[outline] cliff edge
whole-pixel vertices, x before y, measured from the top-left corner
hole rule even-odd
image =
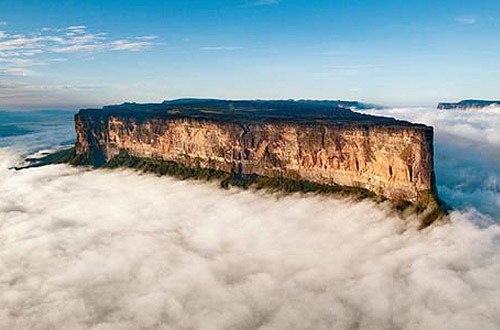
[[[478,100],[464,100],[454,103],[439,103],[437,107],[438,109],[443,110],[451,110],[456,109],[460,110],[475,109],[481,109],[489,107],[496,107],[500,106],[500,101]]]
[[[305,101],[238,101],[182,99],[155,104],[142,104],[128,103],[96,109],[81,110],[75,117],[77,140],[75,148],[76,156],[79,161],[97,166],[108,164],[125,153],[136,158],[172,162],[190,168],[210,169],[223,172],[298,180],[324,185],[360,188],[392,200],[426,203],[434,195],[433,142],[433,127],[393,119],[362,114],[323,102]]]

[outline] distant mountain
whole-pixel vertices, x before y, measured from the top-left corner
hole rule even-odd
[[[292,102],[296,104],[300,104],[306,106],[331,106],[337,108],[344,108],[354,110],[379,109],[385,108],[383,106],[367,103],[356,101],[334,100],[317,100],[302,99],[298,100],[281,100],[271,101],[278,103],[288,102]],[[184,103],[189,104],[195,102],[211,102],[216,103],[221,100],[211,99],[204,99],[186,98],[184,99],[169,100],[162,102],[165,104],[182,104]],[[247,102],[262,103],[269,103],[269,100],[255,100]]]
[[[458,109],[462,110],[466,109],[479,108],[479,109],[491,106],[500,106],[500,101],[477,100],[462,100],[462,101],[455,103],[439,103],[437,107],[439,109],[449,110],[450,109]]]
[[[347,108],[353,110],[377,109],[385,108],[383,106],[355,101],[332,100],[299,100],[296,102],[313,105],[327,105],[342,108]]]

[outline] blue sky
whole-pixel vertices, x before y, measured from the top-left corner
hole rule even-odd
[[[500,1],[416,0],[399,1],[339,0],[217,0],[213,1],[91,0],[82,1],[2,0],[0,5],[0,108],[77,108],[129,101],[152,102],[181,97],[350,99],[390,105],[434,105],[437,101],[467,98],[499,99],[500,93]]]

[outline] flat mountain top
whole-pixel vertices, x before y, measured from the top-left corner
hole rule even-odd
[[[154,118],[179,119],[185,118],[216,121],[246,123],[246,124],[268,122],[277,123],[281,122],[288,123],[315,124],[319,123],[328,124],[384,125],[389,126],[416,126],[425,127],[425,125],[416,124],[387,117],[381,117],[355,112],[349,108],[359,102],[351,101],[344,101],[274,100],[270,101],[262,100],[229,100],[207,99],[177,99],[155,104],[124,103],[119,105],[106,106],[101,109],[88,109],[80,110],[80,115],[89,116],[101,116],[132,117],[137,120],[141,120]]]
[[[491,106],[500,106],[500,101],[488,100],[477,100],[471,99],[469,100],[462,100],[458,102],[454,103],[439,103],[437,107],[439,109],[460,109],[479,108],[483,108]]]

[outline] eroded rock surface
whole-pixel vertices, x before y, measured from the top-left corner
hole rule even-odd
[[[228,172],[232,171],[267,176],[281,176],[320,183],[364,188],[390,199],[416,201],[426,198],[434,189],[433,152],[433,131],[430,127],[387,118],[364,115],[346,109],[309,101],[232,101],[210,100],[178,100],[155,104],[126,104],[98,109],[81,110],[76,116],[76,154],[91,155],[96,163],[105,163],[124,150],[137,157],[163,159],[194,167],[208,167]]]

